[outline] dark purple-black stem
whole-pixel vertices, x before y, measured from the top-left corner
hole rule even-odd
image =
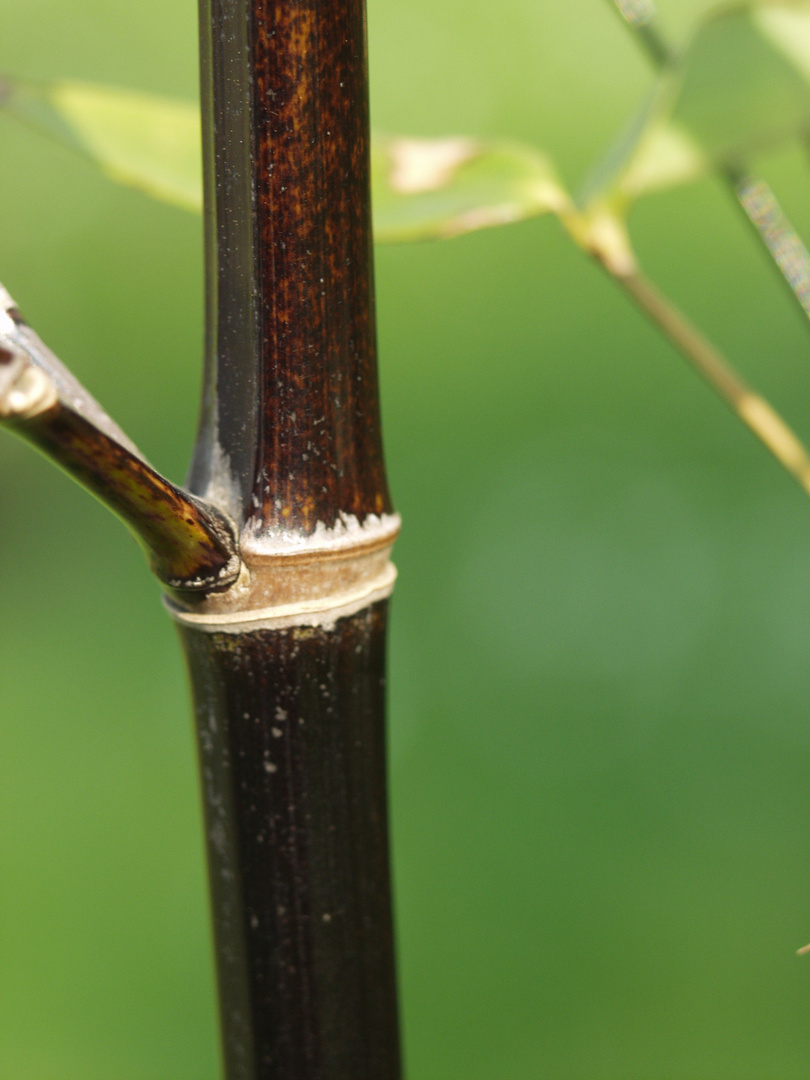
[[[399,526],[386,488],[380,435],[373,298],[365,12],[362,0],[201,0],[207,302],[207,357],[202,423],[190,479],[191,490],[226,511],[237,524],[244,571],[229,592],[173,606],[187,654],[194,692],[204,793],[226,1080],[398,1080],[400,1072],[388,851],[384,732],[386,619],[394,572],[387,557]]]

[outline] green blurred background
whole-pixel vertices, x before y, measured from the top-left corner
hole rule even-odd
[[[410,1080],[799,1080],[810,1069],[810,963],[793,955],[810,933],[810,504],[749,436],[548,219],[437,244],[378,250],[377,279],[387,453],[394,496],[404,519],[393,622],[390,697],[394,852],[405,1044]],[[0,1070],[2,1080],[213,1080],[219,1070],[195,756],[180,651],[139,552],[109,515],[20,442],[0,436]],[[108,183],[83,161],[2,119],[0,275],[32,323],[162,470],[182,479],[194,436],[201,344],[200,221]],[[545,146],[573,184],[611,140],[651,81],[647,67],[604,0],[369,1],[374,126],[387,133],[508,135]],[[806,434],[810,433],[810,341],[719,182],[709,181],[643,202],[632,224],[646,267]],[[106,0],[3,0],[0,69],[19,74],[81,77],[193,98],[197,89],[194,0],[113,5]],[[764,164],[798,223],[810,236],[810,177],[797,152],[784,151]],[[681,36],[705,0],[659,0],[668,30]]]

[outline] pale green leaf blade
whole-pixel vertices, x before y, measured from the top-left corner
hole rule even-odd
[[[0,90],[0,108],[87,156],[118,182],[141,190],[156,198],[187,209],[200,211],[202,203],[201,174],[201,142],[199,112],[197,104],[139,92],[66,80],[43,83],[3,80]]]
[[[372,198],[375,238],[379,242],[399,242],[448,237],[492,226],[501,225],[552,212],[564,213],[570,202],[548,161],[532,147],[503,141],[481,141],[460,137],[429,139],[395,137],[375,139],[372,146]]]
[[[660,77],[653,97],[586,186],[585,201],[607,202],[616,207],[625,206],[644,194],[694,180],[717,166],[730,165],[802,133],[810,124],[810,2],[806,0],[756,0],[719,8],[703,20],[678,61]]]
[[[547,160],[531,147],[500,141],[479,141],[454,137],[439,139],[381,138],[372,142],[372,179],[375,239],[384,243],[444,237],[569,209],[569,200]],[[116,88],[66,81],[38,84],[23,82],[5,83],[0,94],[0,107],[94,160],[112,179],[184,208],[198,211],[201,207],[201,159],[199,113],[191,103]]]

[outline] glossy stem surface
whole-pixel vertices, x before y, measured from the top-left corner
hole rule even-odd
[[[205,407],[192,475],[192,490],[205,496],[219,464],[226,461],[233,496],[232,517],[253,536],[294,532],[307,537],[319,523],[329,529],[346,514],[362,519],[391,511],[383,467],[376,363],[370,198],[370,145],[364,0],[201,0],[203,123],[208,317]]]
[[[328,550],[338,536],[366,535],[391,511],[383,466],[378,398],[373,295],[367,71],[364,0],[200,0],[207,295],[207,355],[202,420],[190,480],[192,491],[219,504],[237,524],[247,575],[268,575],[262,605],[278,603],[273,564],[287,581],[286,554],[307,565],[309,537]],[[314,614],[287,628],[221,631],[180,623],[194,690],[204,787],[226,1080],[397,1080],[400,1074],[388,853],[384,737],[385,599],[333,621]]]
[[[57,403],[48,410],[16,426],[17,432],[92,493],[127,524],[144,549],[151,568],[167,588],[181,595],[227,588],[238,576],[240,563],[231,526],[219,512],[172,484],[139,457],[115,442],[86,419],[65,405]]]
[[[226,635],[181,627],[193,682],[205,807],[227,1080],[396,1080],[400,1073],[390,896],[385,781],[384,696],[387,601],[340,620],[332,629],[304,627]]]
[[[207,594],[228,588],[239,576],[241,564],[232,525],[219,510],[182,490],[157,472],[24,321],[0,286],[0,422],[31,443],[102,502],[126,524],[143,547],[151,567],[164,585],[178,596]]]

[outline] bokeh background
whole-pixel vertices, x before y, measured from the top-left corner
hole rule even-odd
[[[440,243],[378,250],[377,281],[387,454],[395,500],[403,515],[390,670],[392,797],[397,910],[406,1055],[410,1080],[804,1080],[810,1066],[810,965],[793,954],[810,936],[810,503],[550,219]],[[4,433],[0,439],[0,1069],[3,1080],[215,1080],[219,1066],[195,761],[181,654],[139,551],[110,516],[25,446]],[[194,436],[201,344],[200,221],[108,183],[83,161],[0,118],[0,276],[36,327],[164,472],[182,479]],[[573,185],[613,138],[652,80],[644,59],[603,0],[369,0],[374,126],[388,133],[508,135],[545,146]],[[633,234],[650,271],[806,434],[810,434],[810,339],[719,182],[708,181],[645,201],[633,216]],[[194,0],[3,0],[0,71],[39,76],[74,76],[193,98],[197,86]],[[762,165],[807,236],[810,232],[810,171],[798,152],[787,148]],[[681,37],[705,0],[659,0],[667,29]]]

